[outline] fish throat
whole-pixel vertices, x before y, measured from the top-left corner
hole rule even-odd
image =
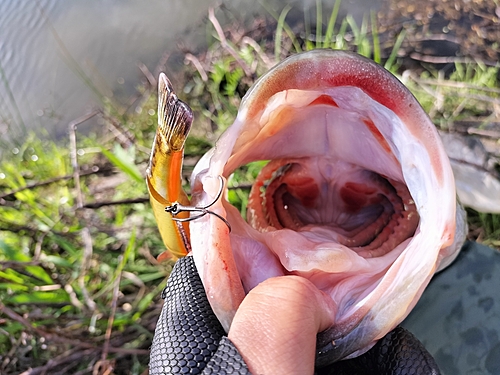
[[[334,242],[350,248],[363,257],[383,256],[401,243],[414,235],[419,219],[415,204],[405,184],[382,176],[374,172],[340,160],[321,160],[317,158],[285,159],[273,160],[262,169],[250,193],[247,210],[249,223],[260,231],[288,229],[310,233],[322,241]]]

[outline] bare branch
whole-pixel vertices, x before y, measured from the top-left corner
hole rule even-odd
[[[252,73],[250,67],[243,61],[235,50],[228,43],[221,26],[216,17],[215,18],[214,8],[209,8],[209,19],[213,25],[216,31],[221,43],[222,47],[228,51],[242,68],[244,70],[246,77],[251,77]]]

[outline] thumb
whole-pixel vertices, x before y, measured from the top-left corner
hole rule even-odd
[[[251,372],[255,374],[313,374],[316,348],[316,334],[332,325],[336,310],[330,298],[320,291],[309,280],[296,276],[282,276],[266,280],[250,291],[243,301],[236,313],[228,335],[245,360]]]

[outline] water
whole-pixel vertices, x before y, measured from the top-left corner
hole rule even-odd
[[[152,72],[164,54],[176,51],[179,42],[191,49],[199,48],[206,39],[206,27],[208,8],[222,1],[176,0],[150,0],[146,3],[140,0],[71,0],[2,0],[0,4],[0,137],[21,140],[31,128],[41,135],[56,138],[65,136],[68,122],[103,104],[100,95],[113,96],[113,100],[123,104],[144,77],[136,64],[143,63]],[[248,20],[256,14],[267,14],[259,2],[251,0],[224,0],[223,4],[234,17]],[[341,13],[353,13],[358,19],[372,8],[378,7],[381,1],[358,0],[346,1],[342,3]],[[290,4],[299,11],[315,7],[316,1],[296,1]],[[175,72],[182,63],[182,59],[170,59],[167,64],[170,70]],[[274,0],[267,3],[275,9],[280,11],[289,1]],[[325,13],[330,11],[334,1],[324,1],[323,7]],[[224,16],[220,10],[218,16]],[[92,122],[88,126],[98,125]]]

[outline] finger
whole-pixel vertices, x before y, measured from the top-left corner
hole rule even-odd
[[[250,291],[237,311],[229,332],[228,337],[235,345],[245,360],[251,372],[257,374],[312,374],[314,370],[314,364],[317,333],[332,325],[335,314],[335,308],[330,300],[309,281],[303,278],[295,276],[283,276],[266,280]]]

